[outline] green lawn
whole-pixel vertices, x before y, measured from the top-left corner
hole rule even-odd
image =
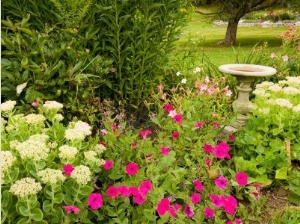
[[[206,17],[200,14],[194,13],[191,18],[191,20],[188,25],[183,31],[177,45],[176,52],[179,53],[186,50],[199,51],[199,58],[204,52],[208,59],[217,66],[226,63],[235,63],[235,51],[245,54],[251,51],[256,44],[261,45],[265,42],[268,42],[268,53],[280,51],[281,41],[279,35],[287,30],[289,27],[264,28],[256,26],[254,27],[238,27],[237,42],[235,46],[220,46],[215,44],[224,38],[226,31],[226,26],[218,26],[220,27],[213,26],[212,22],[208,22]]]

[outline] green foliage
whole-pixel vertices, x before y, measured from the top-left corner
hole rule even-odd
[[[122,103],[127,103],[136,108],[142,105],[145,99],[149,98],[151,91],[159,81],[163,79],[163,69],[167,62],[174,45],[174,42],[178,39],[178,35],[181,27],[185,25],[185,18],[187,18],[187,13],[184,8],[186,5],[186,1],[176,1],[172,0],[156,1],[125,1],[116,0],[112,1],[102,1],[96,4],[99,11],[98,17],[96,18],[98,27],[102,27],[103,31],[98,37],[101,41],[104,54],[114,59],[114,68],[109,80],[113,83],[113,99],[117,102]]]

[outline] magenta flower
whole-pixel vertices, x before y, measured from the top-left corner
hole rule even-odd
[[[173,115],[173,120],[179,124],[181,124],[183,121],[183,119],[181,115],[177,114],[174,116]]]
[[[211,126],[219,128],[220,126],[221,125],[217,122],[214,121],[210,123],[213,125]]]
[[[126,167],[126,173],[129,175],[133,175],[137,174],[137,173],[139,169],[139,167],[136,163],[133,162],[129,163]]]
[[[189,205],[185,205],[184,209],[185,215],[186,213],[187,218],[193,218],[194,214],[194,212],[193,210]]]
[[[114,162],[111,160],[106,160],[102,167],[106,170],[109,170],[113,168]]]
[[[235,137],[232,133],[230,136],[229,134],[229,140],[231,141],[235,141],[236,138]]]
[[[178,139],[180,137],[179,132],[175,131],[172,133],[172,138],[174,139]]]
[[[206,159],[205,161],[205,165],[208,167],[210,167],[212,165],[212,161],[210,159]]]
[[[212,153],[213,153],[214,149],[215,148],[211,145],[206,143],[204,143],[203,148],[205,152],[209,154]]]
[[[142,195],[147,195],[152,189],[152,182],[149,180],[145,180],[147,181],[142,181],[140,184],[139,189]]]
[[[246,173],[242,172],[238,172],[235,176],[235,179],[238,184],[242,186],[243,186],[247,185],[248,181],[248,177]]]
[[[106,191],[106,193],[110,199],[113,199],[117,197],[119,193],[118,188],[114,186],[110,186]]]
[[[170,104],[164,104],[164,110],[167,112],[169,112],[173,110],[173,106]]]
[[[125,197],[129,197],[131,193],[130,189],[126,186],[125,185],[121,185],[117,187],[118,192],[121,196]]]
[[[133,197],[133,201],[137,204],[139,205],[143,204],[146,200],[145,196],[140,193],[139,194],[135,194]]]
[[[74,168],[71,164],[67,164],[63,167],[63,171],[67,176],[71,176],[72,171],[73,173]]]
[[[129,190],[132,195],[136,195],[140,193],[138,188],[133,186],[129,187]]]
[[[157,209],[156,209],[159,215],[161,216],[163,215],[170,210],[170,200],[168,198],[165,198],[161,199],[161,200],[157,206]]]
[[[237,200],[232,196],[231,195],[226,197],[223,200],[223,205],[224,211],[228,213],[229,215],[233,215],[235,212],[236,208],[238,204]]]
[[[136,142],[132,142],[131,145],[133,149],[137,150],[137,143]]]
[[[227,224],[242,224],[243,222],[238,219],[233,220],[235,221],[229,221],[225,223]]]
[[[67,206],[62,206],[63,208],[67,213],[68,214],[73,213],[77,214],[81,211],[80,210],[78,207],[71,205],[65,205]]]
[[[215,179],[215,184],[217,188],[222,189],[226,188],[228,184],[228,180],[223,176],[219,176],[219,177]]]
[[[169,155],[169,148],[164,146],[163,146],[159,148],[161,149],[160,150],[163,155]]]
[[[175,203],[175,204],[171,206],[169,211],[171,216],[174,217],[176,216],[178,211],[180,211],[181,207],[179,204]]]
[[[206,218],[210,219],[214,218],[215,214],[214,210],[209,207],[206,207],[203,211],[204,214]]]
[[[203,186],[202,182],[199,180],[197,179],[193,181],[194,186],[197,191],[202,192],[204,187]]]
[[[194,204],[196,204],[200,202],[201,201],[201,197],[200,194],[196,193],[193,193],[190,198],[191,198],[191,202]]]
[[[216,157],[220,159],[228,158],[229,159],[231,158],[228,152],[229,152],[229,146],[226,142],[222,142],[220,143],[214,148],[214,152],[213,152],[215,156]]]
[[[152,132],[149,130],[145,130],[141,131],[138,133],[142,138],[144,141],[147,137],[147,136],[151,134]]]
[[[92,210],[96,210],[101,207],[102,207],[103,203],[103,199],[101,194],[99,193],[92,193],[88,198],[88,205],[90,206]]]
[[[212,194],[210,195],[209,196],[211,200],[211,201],[215,207],[219,208],[223,207],[224,196],[220,196]]]
[[[194,125],[195,130],[196,129],[203,128],[203,127],[205,123],[205,121],[201,121],[197,123]]]

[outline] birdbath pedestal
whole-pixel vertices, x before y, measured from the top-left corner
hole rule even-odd
[[[257,78],[265,77],[274,75],[277,72],[275,68],[260,65],[250,64],[227,64],[219,66],[219,71],[233,76],[237,79],[238,85],[238,95],[237,99],[233,103],[233,107],[237,113],[237,118],[235,122],[229,126],[226,126],[224,131],[228,133],[234,132],[239,128],[244,125],[244,124],[247,119],[247,113],[249,113],[251,109],[251,103],[249,99],[249,94],[251,90],[251,85],[253,81]]]

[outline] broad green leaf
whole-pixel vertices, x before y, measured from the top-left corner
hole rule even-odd
[[[19,209],[20,213],[24,216],[30,216],[31,212],[30,213],[30,209],[28,209],[28,208],[24,206],[20,206]]]
[[[21,219],[16,223],[19,224],[26,224],[30,223],[30,220],[27,218],[23,218]]]
[[[51,201],[49,200],[45,200],[43,203],[43,211],[48,212],[50,212],[51,211],[53,206],[52,205]]]
[[[284,167],[278,170],[276,170],[275,178],[278,179],[282,179],[286,180],[287,178],[287,172],[288,168],[286,167]]]
[[[43,211],[42,213],[41,209],[37,208],[33,208],[31,211],[31,218],[36,221],[41,221],[43,218]]]

